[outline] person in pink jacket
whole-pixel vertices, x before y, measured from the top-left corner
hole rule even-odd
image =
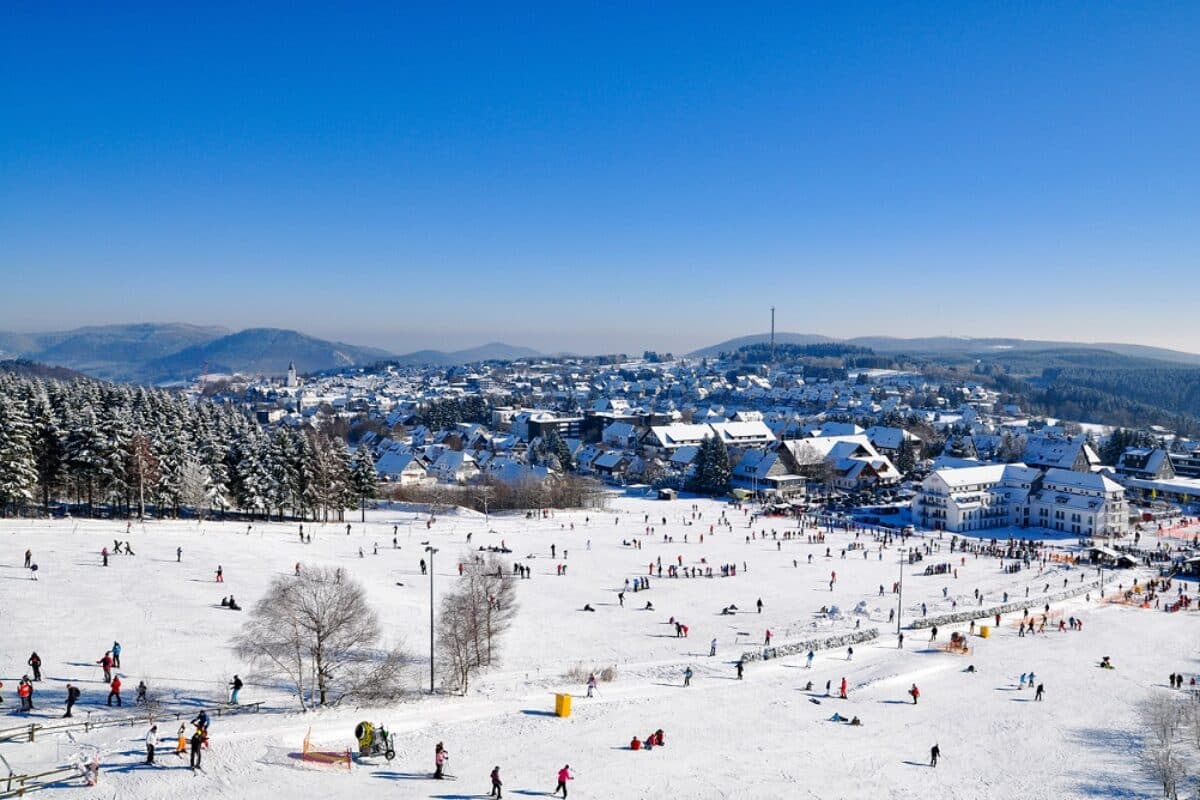
[[[569,765],[564,765],[564,767],[558,771],[557,778],[558,780],[556,788],[552,794],[555,795],[561,790],[563,799],[567,797],[567,781],[573,780],[573,776],[570,774]]]

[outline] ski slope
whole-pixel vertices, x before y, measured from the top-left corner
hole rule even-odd
[[[313,543],[299,544],[295,523],[153,522],[126,531],[125,522],[0,520],[1,677],[6,711],[16,707],[16,684],[33,649],[44,659],[32,722],[61,717],[67,680],[84,689],[75,717],[134,714],[134,709],[108,710],[97,660],[119,639],[126,701],[144,679],[171,719],[160,724],[160,766],[143,767],[145,723],[0,744],[0,753],[19,774],[52,767],[83,751],[103,754],[100,785],[56,790],[55,794],[133,800],[179,796],[324,798],[363,791],[435,799],[487,796],[492,766],[501,766],[507,796],[549,794],[559,767],[571,764],[571,797],[824,798],[1126,798],[1158,796],[1139,769],[1134,707],[1147,693],[1165,691],[1169,672],[1197,673],[1197,612],[1171,614],[1077,598],[1054,604],[1054,610],[1084,619],[1084,630],[1018,637],[1013,614],[987,639],[972,637],[970,655],[951,655],[931,645],[926,630],[908,630],[901,650],[886,616],[898,603],[890,587],[904,573],[903,620],[977,606],[976,588],[990,607],[1007,591],[1041,609],[1041,595],[1097,574],[1058,564],[1008,575],[992,558],[952,557],[959,575],[923,576],[925,565],[950,560],[948,537],[924,539],[942,550],[911,566],[864,534],[865,552],[840,553],[854,533],[830,532],[824,545],[770,537],[796,528],[791,520],[749,517],[716,500],[618,498],[604,511],[559,512],[547,519],[451,512],[427,527],[427,515],[408,508],[371,510],[365,524],[305,524]],[[223,610],[218,602],[231,592],[249,610],[275,575],[291,575],[295,564],[340,566],[364,583],[390,637],[413,651],[412,700],[386,708],[337,708],[302,714],[284,689],[258,682],[227,646],[248,613]],[[466,697],[428,696],[429,577],[419,574],[424,541],[438,547],[433,578],[435,596],[451,585],[471,549],[504,542],[534,574],[516,586],[521,609],[503,646],[503,664],[482,676]],[[241,701],[264,703],[262,712],[215,719],[202,773],[171,754],[177,714],[222,701],[234,672],[247,681]],[[295,758],[306,734],[329,749],[353,748],[353,727],[360,719],[384,723],[396,734],[397,760],[339,770],[307,766]],[[775,644],[853,630],[856,622],[882,632],[876,641],[816,654],[810,671],[802,655],[750,663],[739,682],[732,664],[772,629]],[[617,666],[618,677],[587,700],[584,687],[564,676],[575,667]],[[665,567],[680,560],[687,566],[737,564],[736,577],[669,579]],[[661,557],[665,574],[618,606],[617,592]],[[433,745],[442,740],[449,749],[453,782],[431,781]],[[100,566],[100,547],[129,538],[136,553]],[[1033,671],[1047,690],[1043,703],[1016,687],[1020,673]],[[627,743],[661,727],[666,747],[633,753]],[[565,720],[551,716],[554,692],[574,693],[574,714]],[[832,620],[815,612],[829,604],[848,612],[862,600],[869,615]],[[843,676],[850,687],[848,700],[824,697],[826,680],[836,689]],[[1111,590],[1147,572],[1107,573]],[[21,567],[25,548],[33,549],[39,581]],[[828,721],[833,712],[863,720],[862,728]],[[929,748],[937,742],[943,757],[936,770],[928,766]],[[734,527],[708,532],[724,509]],[[675,637],[672,615],[689,626],[689,638]],[[915,681],[922,691],[919,706],[906,693]],[[939,629],[939,643],[968,626]],[[5,713],[0,729],[27,721]],[[1114,672],[1096,667],[1103,655],[1112,657]],[[691,687],[682,687],[682,670],[695,670]],[[226,582],[213,582],[218,563]]]

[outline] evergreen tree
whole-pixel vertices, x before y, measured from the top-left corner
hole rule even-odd
[[[370,449],[364,444],[360,444],[354,458],[351,470],[351,484],[356,498],[360,504],[361,515],[361,521],[365,522],[365,509],[366,501],[377,496],[378,492],[378,477]]]
[[[727,446],[717,436],[711,436],[701,443],[695,461],[691,487],[695,492],[717,495],[723,494],[729,491],[731,485],[732,473]]]
[[[30,501],[38,479],[33,447],[33,428],[21,404],[0,394],[0,516],[6,516],[9,506],[16,512]]]
[[[913,446],[907,441],[902,436],[895,464],[897,469],[902,475],[906,475],[912,471],[916,465],[916,461],[913,450]]]
[[[53,408],[45,391],[38,391],[31,397],[33,432],[33,447],[39,484],[42,497],[43,511],[48,514],[51,495],[56,493],[61,484],[64,458],[63,437]]]

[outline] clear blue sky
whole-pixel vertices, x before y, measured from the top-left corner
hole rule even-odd
[[[683,349],[766,328],[769,305],[778,305],[778,329],[834,335],[995,335],[1140,342],[1200,350],[1194,307],[1200,284],[1200,3],[646,4],[360,4],[355,10],[261,3],[183,10],[176,5],[8,3],[0,36],[0,330],[40,330],[105,322],[182,321],[245,327],[269,324],[396,350],[462,346],[495,339],[547,349]]]

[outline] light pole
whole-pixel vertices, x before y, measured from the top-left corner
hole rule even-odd
[[[897,624],[897,635],[899,636],[901,632],[903,603],[902,594],[903,592],[904,556],[906,548],[899,548],[900,560],[898,591]]]
[[[437,548],[427,545],[424,550],[429,554],[430,601],[430,647],[429,656],[430,678],[430,693],[433,694],[435,690],[434,682],[435,678],[434,651],[434,584],[433,580],[434,570],[434,555],[438,552]]]

